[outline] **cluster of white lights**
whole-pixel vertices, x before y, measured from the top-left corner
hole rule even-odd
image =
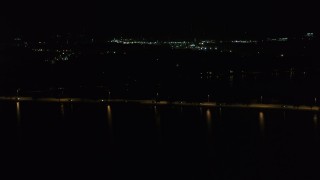
[[[110,51],[106,51],[104,52],[100,52],[100,55],[111,54],[120,54],[125,55],[128,53],[124,52]]]
[[[56,50],[44,49],[40,48],[38,49],[32,49],[32,51],[37,52],[50,52],[65,53],[70,53],[73,51],[68,49],[60,50]]]
[[[252,40],[234,40],[230,42],[233,43],[245,44],[258,43],[258,41]]]
[[[117,40],[119,39],[114,39],[109,42],[114,43],[129,45],[132,44],[148,45],[160,45],[159,42],[155,41],[143,41],[128,39],[123,39]]]
[[[44,49],[32,49],[32,51],[37,52],[48,52],[50,50]]]
[[[284,42],[288,41],[288,38],[287,37],[284,37],[280,38],[271,38],[273,39],[268,38],[267,41],[280,42]]]
[[[53,59],[56,61],[68,61],[71,56],[75,54],[73,53],[67,53],[63,52],[61,53]]]
[[[314,33],[307,33],[306,36],[309,37],[313,37],[314,35]]]
[[[131,44],[148,45],[169,45],[171,48],[176,49],[188,49],[201,51],[218,50],[218,48],[216,47],[212,47],[206,44],[215,43],[217,43],[215,41],[211,40],[201,41],[197,43],[198,42],[188,41],[145,41],[129,39],[114,39],[108,42],[114,43],[127,45]],[[232,52],[230,51],[229,51],[227,52]]]

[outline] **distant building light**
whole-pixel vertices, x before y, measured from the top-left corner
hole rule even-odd
[[[306,37],[313,37],[314,35],[314,33],[308,33],[307,32]]]
[[[288,41],[288,38],[279,38],[278,42],[279,41]]]

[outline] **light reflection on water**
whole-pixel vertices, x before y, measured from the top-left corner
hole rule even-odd
[[[112,117],[112,113],[111,106],[109,105],[107,105],[107,118],[109,133],[110,137],[112,137],[113,131],[113,126]]]
[[[211,135],[212,133],[212,116],[211,111],[212,110],[208,109],[206,111],[206,121],[208,129],[208,134]]]
[[[197,112],[195,117],[189,117],[196,122],[196,120],[201,120],[202,126],[202,132],[206,133],[211,138],[216,136],[217,130],[228,123],[230,119],[227,112],[226,114],[227,108],[222,109],[221,107],[214,108],[202,107],[197,107],[193,109],[186,108],[182,113],[188,113],[188,111],[192,111]],[[272,119],[270,113],[274,112],[265,111],[258,111],[248,111],[247,114],[254,113],[256,118],[252,121],[251,121],[256,128],[256,132],[265,138],[266,138],[266,131],[268,131],[268,135],[272,133]],[[165,115],[166,109],[161,106],[152,106],[147,108],[153,112],[153,119],[150,120],[154,122],[153,123],[151,128],[157,128],[151,133],[157,134],[159,138],[158,140],[162,139],[164,140],[163,136],[164,136],[168,133],[164,131],[166,128],[166,123]],[[117,113],[117,106],[108,105],[104,105],[104,109],[101,109],[101,120],[103,120],[106,127],[105,128],[108,132],[106,137],[115,138],[115,133],[112,110]],[[25,123],[29,123],[28,118],[28,113],[27,109],[29,105],[28,103],[22,105],[24,110],[23,113],[23,117],[21,117],[21,102],[16,102],[16,115],[16,119],[18,126],[21,126],[21,118],[23,118],[23,126]],[[65,106],[69,104],[60,103],[55,105],[60,109],[57,115],[63,118],[73,118],[72,113],[75,112],[70,112],[67,106]],[[311,113],[308,115],[312,123],[311,128],[318,128],[319,122],[318,113]],[[296,113],[293,111],[283,111],[274,111],[277,112],[277,116],[286,119],[291,120],[291,113]],[[178,106],[173,113],[180,114],[183,107]],[[220,121],[222,112],[224,113],[223,117],[225,121],[224,122]],[[270,117],[266,123],[266,116]],[[73,108],[78,108],[76,103]],[[200,117],[198,112],[202,113]],[[212,121],[215,119],[216,121]],[[212,114],[217,113],[219,114]]]
[[[62,102],[60,105],[61,117],[64,118],[65,117],[65,113],[64,104]]]
[[[73,103],[71,103],[70,106],[71,112],[73,112],[74,108]]]
[[[20,129],[22,143],[33,141],[40,146],[46,138],[57,140],[57,144],[52,144],[63,150],[71,138],[76,141],[70,150],[81,147],[89,147],[82,151],[86,158],[91,158],[91,155],[86,155],[88,150],[91,154],[98,154],[97,159],[116,154],[119,158],[128,149],[129,153],[125,158],[135,156],[138,152],[138,156],[145,158],[162,158],[162,153],[170,159],[176,157],[176,152],[184,152],[193,159],[202,158],[207,161],[203,164],[191,163],[186,165],[196,168],[212,168],[212,164],[216,167],[220,166],[220,162],[225,161],[231,164],[234,163],[233,158],[238,157],[248,161],[255,160],[251,152],[243,152],[252,149],[258,154],[263,155],[276,145],[272,140],[281,137],[288,139],[288,146],[280,144],[278,148],[286,150],[296,144],[295,137],[291,137],[290,129],[297,129],[302,131],[301,136],[306,139],[308,147],[319,142],[318,136],[314,141],[308,141],[312,134],[307,132],[318,126],[318,113],[306,112],[307,116],[297,116],[306,114],[294,111],[286,111],[287,121],[281,120],[286,114],[281,110],[243,110],[223,108],[196,107],[192,108],[184,107],[183,122],[174,118],[180,118],[181,107],[171,108],[160,106],[123,106],[105,104],[91,105],[74,104],[75,111],[71,113],[69,105],[59,103],[44,109],[37,104],[15,102],[16,110],[10,102],[9,107],[12,119],[23,120],[23,131]],[[51,113],[56,113],[53,118],[59,118],[64,115],[67,121],[52,121],[45,124],[42,118]],[[265,161],[269,162],[269,153],[258,166],[263,166]],[[299,122],[287,125],[292,120]],[[300,122],[309,125],[300,127]],[[137,145],[134,150],[129,149],[133,145]],[[304,117],[309,117],[309,122],[305,121]],[[53,123],[64,127],[52,126]],[[48,112],[39,112],[39,108]],[[219,118],[223,112],[223,121]],[[238,150],[239,145],[245,148]],[[33,115],[38,112],[42,116]],[[137,123],[131,121],[140,119]],[[57,127],[63,132],[57,132]],[[229,154],[234,154],[228,160]],[[83,141],[84,136],[89,137]],[[119,148],[124,151],[117,152]],[[93,113],[92,119],[88,118]],[[47,128],[50,133],[45,133]],[[304,152],[309,153],[309,148]],[[185,158],[185,153],[180,156]],[[140,140],[134,140],[137,136]],[[69,158],[66,154],[63,158]],[[317,131],[314,136],[319,135]],[[75,117],[75,113],[80,114]],[[31,118],[39,118],[34,120]],[[273,167],[273,159],[271,163]]]
[[[161,123],[159,110],[158,110],[157,106],[154,106],[154,111],[156,123],[157,128],[161,128]]]
[[[158,106],[154,106],[154,110],[155,120],[157,131],[158,141],[161,141],[161,135],[162,137],[161,130],[161,122],[160,113],[157,107]]]
[[[16,102],[16,106],[17,118],[18,125],[21,125],[21,120],[20,107],[20,102]]]
[[[259,112],[259,125],[261,133],[264,134],[265,130],[265,120],[264,113],[263,112]]]
[[[17,133],[18,141],[21,142],[22,140],[22,130],[21,119],[21,115],[20,102],[16,102],[16,108],[17,124]]]
[[[316,112],[313,117],[313,121],[315,128],[318,126],[318,116]]]

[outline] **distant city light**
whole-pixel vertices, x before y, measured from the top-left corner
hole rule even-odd
[[[114,39],[108,42],[113,43],[114,43],[126,45],[136,44],[141,45],[153,45],[157,46],[164,45],[168,45],[173,49],[188,49],[200,51],[206,51],[213,50],[212,44],[214,44],[217,42],[214,40],[205,40],[198,43],[197,43],[194,41],[155,41],[139,40],[129,39],[125,39],[119,38],[121,39]],[[247,41],[233,41],[236,43],[257,43],[257,41],[254,41],[251,40]],[[219,48],[215,47],[214,46],[214,50],[216,50]],[[224,41],[220,41],[221,44]]]
[[[307,33],[306,36],[309,37],[313,37],[314,35],[314,33]]]

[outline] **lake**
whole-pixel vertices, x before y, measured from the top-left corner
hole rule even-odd
[[[60,103],[25,102],[0,102],[0,122],[2,147],[3,151],[1,158],[4,166],[2,170],[12,175],[51,177],[99,177],[111,179],[134,178],[157,178],[166,179],[171,178],[220,179],[317,179],[318,175],[320,146],[319,133],[319,114],[314,112],[225,108],[185,107],[169,105],[165,106],[159,106],[128,104]]]

